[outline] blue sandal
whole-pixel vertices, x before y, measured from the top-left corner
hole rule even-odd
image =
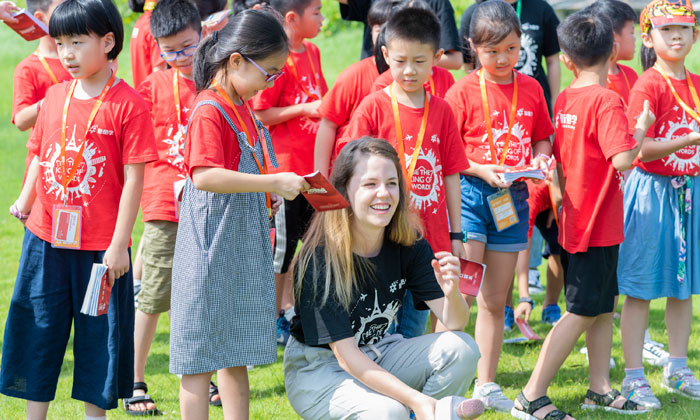
[[[553,405],[549,397],[543,396],[532,401],[527,400],[522,391],[516,396],[516,401],[521,405],[522,409],[518,409],[515,405],[511,411],[511,415],[516,418],[522,420],[564,420],[569,414],[563,411],[556,409],[548,413],[541,419],[534,416],[534,413],[546,406]]]

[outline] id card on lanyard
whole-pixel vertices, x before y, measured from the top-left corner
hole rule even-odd
[[[78,80],[73,80],[68,91],[64,105],[62,117],[60,153],[60,158],[62,162],[62,172],[61,182],[63,189],[63,204],[54,204],[52,214],[52,248],[80,249],[82,222],[82,206],[68,205],[68,186],[77,174],[77,170],[83,162],[83,155],[89,132],[95,117],[108,92],[115,81],[117,75],[113,72],[96,101],[89,116],[81,145],[70,169],[68,171],[66,155],[66,141],[67,119],[69,106]]]
[[[482,100],[482,105],[491,155],[492,163],[499,166],[503,166],[506,160],[511,141],[513,127],[516,115],[518,90],[517,73],[513,71],[513,93],[508,130],[502,154],[499,160],[497,156],[497,151],[493,134],[490,109],[489,107],[484,72],[482,67],[479,76],[480,87]],[[502,231],[519,223],[512,197],[509,189],[503,189],[487,197],[487,201],[493,218],[498,232]]]

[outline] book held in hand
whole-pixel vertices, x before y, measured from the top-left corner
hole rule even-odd
[[[528,322],[521,318],[516,318],[515,322],[518,327],[520,331],[527,340],[540,341],[543,339],[540,337],[533,331]]]
[[[108,313],[109,302],[112,288],[109,283],[108,276],[108,268],[105,264],[94,263],[92,269],[87,289],[81,309],[81,313],[91,316],[98,316]]]
[[[324,211],[337,210],[349,207],[349,203],[344,198],[330,183],[326,177],[318,171],[304,176],[304,179],[310,184],[310,188],[302,193],[312,207],[317,211]]]
[[[551,171],[556,163],[553,156],[549,158],[547,170],[540,169],[532,166],[526,166],[510,167],[505,169],[505,172],[497,174],[504,183],[510,183],[528,178],[533,179],[544,180],[547,176],[549,171]]]
[[[479,263],[461,258],[459,258],[461,270],[459,288],[461,293],[471,296],[477,296],[479,291],[485,274],[486,266],[485,264]]]
[[[49,31],[48,27],[44,23],[37,19],[29,12],[25,9],[23,9],[14,13],[13,17],[19,21],[15,23],[4,22],[27,41],[32,41],[47,35]]]

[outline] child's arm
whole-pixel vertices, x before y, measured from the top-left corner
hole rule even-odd
[[[634,138],[638,145],[633,149],[618,153],[613,156],[612,157],[611,161],[616,170],[621,171],[629,169],[639,153],[647,138],[645,135],[655,120],[655,117],[650,110],[650,104],[648,100],[645,100],[643,110],[637,119],[635,126]]]
[[[36,183],[39,173],[39,161],[38,156],[34,155],[27,172],[27,175],[22,189],[20,195],[15,203],[16,208],[18,212],[24,215],[28,215],[30,212],[36,197]]]
[[[330,160],[335,143],[337,133],[338,125],[332,121],[326,118],[322,118],[318,130],[315,143],[314,154],[314,168],[319,171],[328,178],[329,174]]]
[[[500,166],[492,164],[482,164],[469,160],[470,167],[462,173],[480,178],[494,188],[506,188],[510,187],[511,183],[504,183],[497,174],[504,172],[504,168]]]
[[[312,102],[304,103],[282,107],[273,107],[262,110],[256,110],[255,113],[256,117],[265,125],[269,126],[282,123],[293,118],[306,116],[312,118],[319,118],[318,108],[321,104],[321,100],[317,100]]]
[[[115,280],[127,273],[130,267],[130,260],[128,252],[128,248],[131,235],[138,211],[143,187],[144,163],[124,164],[124,184],[119,204],[118,213],[113,236],[111,242],[104,255],[103,262],[109,268],[108,273],[110,284],[113,284]]]
[[[452,231],[455,232],[461,231],[461,188],[460,184],[459,173],[455,173],[444,177],[445,192],[446,198],[449,222]],[[465,249],[461,240],[451,240],[451,249],[453,255],[462,258],[467,258]]]
[[[195,167],[192,172],[192,179],[196,188],[200,190],[219,193],[267,192],[279,195],[288,200],[292,200],[301,192],[306,190],[310,187],[304,178],[293,173],[264,174],[264,175],[244,173],[217,167]]]
[[[37,103],[27,106],[21,110],[16,113],[14,119],[16,127],[21,131],[25,131],[33,127],[36,122],[39,113],[40,105],[43,100],[39,100]]]
[[[696,145],[700,145],[700,133],[692,132],[668,141],[652,141],[652,139],[647,137],[644,142],[639,153],[640,161],[647,162],[663,158],[687,146]]]
[[[450,50],[445,52],[441,57],[437,64],[440,67],[450,70],[455,70],[460,69],[463,63],[463,60],[461,51],[454,50]]]
[[[559,52],[546,57],[545,59],[547,66],[547,78],[550,89],[551,104],[553,105],[556,101],[558,95],[560,91],[561,83],[561,69],[560,65]]]

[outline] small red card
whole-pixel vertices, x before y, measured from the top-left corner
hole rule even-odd
[[[19,21],[15,23],[4,22],[27,41],[32,41],[47,35],[49,30],[47,26],[26,10],[22,9],[14,14],[13,17]]]
[[[459,288],[461,293],[472,296],[477,296],[479,291],[485,274],[486,266],[485,264],[475,262],[460,258],[461,271]]]
[[[101,279],[101,283],[100,287],[98,300],[97,305],[97,316],[105,314],[108,312],[110,296],[111,294],[112,286],[110,286],[108,278],[108,271],[105,271]]]
[[[515,321],[521,333],[529,340],[535,340],[539,341],[542,340],[532,329],[529,325],[525,320],[521,318],[517,318]]]
[[[312,207],[317,211],[324,211],[337,210],[349,207],[349,203],[345,199],[331,184],[326,177],[318,171],[304,176],[304,179],[310,184],[310,188],[302,193]]]

